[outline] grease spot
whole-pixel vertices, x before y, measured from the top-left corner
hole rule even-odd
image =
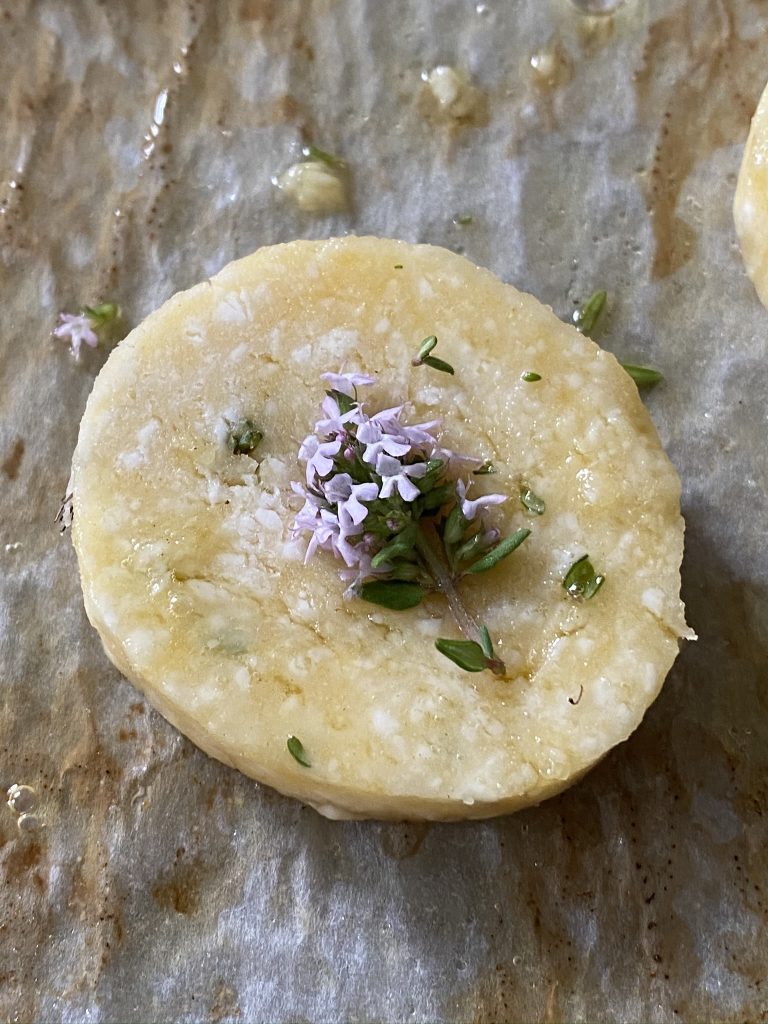
[[[0,467],[9,480],[13,480],[17,478],[25,451],[25,443],[21,437],[17,437],[9,454]]]
[[[396,860],[407,859],[416,855],[420,849],[431,828],[431,824],[427,822],[415,822],[384,826],[381,835],[382,847],[385,854]]]
[[[199,857],[186,861],[184,847],[177,849],[175,862],[167,877],[156,884],[152,891],[153,899],[161,908],[185,915],[195,914],[200,905],[200,886],[205,871]]]

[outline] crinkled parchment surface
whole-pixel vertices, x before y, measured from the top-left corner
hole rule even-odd
[[[0,529],[0,785],[28,784],[37,791],[39,827],[21,832],[14,811],[0,804],[0,1019],[15,1021],[759,1021],[768,1017],[768,847],[766,831],[768,624],[767,317],[743,271],[729,212],[743,141],[768,69],[768,2],[758,0],[628,0],[613,18],[586,20],[568,0],[164,0],[0,0],[0,282],[0,478],[4,505]],[[667,378],[646,400],[682,480],[688,532],[683,591],[699,641],[687,646],[640,730],[581,784],[538,809],[488,823],[426,827],[330,822],[208,759],[167,725],[111,667],[84,615],[72,546],[53,525],[84,403],[105,353],[88,351],[79,365],[49,333],[59,311],[114,298],[134,324],[167,297],[262,244],[350,231],[396,236],[455,248],[566,314],[595,287],[608,288],[611,305],[596,338],[626,360],[660,365]],[[352,210],[330,218],[300,214],[270,183],[308,141],[345,156],[351,167]],[[481,94],[474,114],[453,125],[425,102],[421,72],[443,62],[470,72]],[[554,55],[544,77],[529,62],[535,54]]]

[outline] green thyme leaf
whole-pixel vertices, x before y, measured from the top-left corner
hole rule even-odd
[[[384,564],[413,551],[416,540],[417,527],[414,523],[410,523],[395,537],[393,541],[380,550],[371,561],[372,568],[376,569]]]
[[[454,224],[461,226],[465,226],[469,225],[473,223],[473,216],[469,214],[458,214],[453,219]]]
[[[435,642],[436,649],[462,669],[469,672],[480,672],[486,670],[488,658],[479,644],[473,641],[466,641],[438,638]]]
[[[292,735],[287,739],[287,749],[296,761],[303,766],[309,768],[311,764],[308,759],[302,743],[297,737]]]
[[[457,501],[446,520],[443,535],[444,544],[451,545],[456,544],[462,537],[467,527],[469,522],[463,514],[461,506]]]
[[[421,344],[417,353],[416,359],[420,364],[424,358],[430,354],[437,344],[437,337],[433,335],[424,339]]]
[[[486,460],[479,468],[473,471],[473,475],[487,475],[494,474],[498,472],[490,460]]]
[[[607,296],[607,292],[603,289],[595,292],[579,307],[573,312],[573,323],[580,332],[586,335],[590,335],[596,324],[604,308]]]
[[[521,375],[521,379],[525,382],[536,382],[542,379],[541,375],[533,371],[526,371]]]
[[[234,454],[249,454],[254,451],[257,446],[263,439],[263,433],[259,431],[251,420],[247,419],[243,419],[231,427],[229,438],[229,446]]]
[[[586,554],[573,563],[564,577],[562,585],[569,595],[575,598],[589,599],[593,598],[605,581],[605,576],[596,573],[588,555]]]
[[[540,515],[544,514],[546,508],[544,499],[540,498],[529,487],[522,487],[520,495],[522,504],[531,512],[536,515]]]
[[[455,493],[455,484],[446,484],[434,488],[426,493],[421,500],[424,511],[435,511],[448,502]]]
[[[372,603],[394,610],[403,610],[417,606],[426,595],[427,590],[418,583],[398,580],[377,580],[364,583],[360,592],[363,599]]]
[[[663,380],[663,374],[659,371],[655,369],[641,365],[626,363],[621,363],[622,366],[639,387],[645,386],[650,388]]]
[[[394,563],[392,568],[388,575],[388,579],[395,580],[412,581],[418,579],[422,576],[423,571],[420,566],[412,562],[402,560]]]
[[[353,398],[344,393],[334,389],[326,392],[326,395],[336,401],[340,412],[342,415],[352,410],[356,404]]]
[[[452,375],[456,374],[454,368],[447,362],[437,357],[427,356],[422,359],[423,364],[428,366],[436,370]]]
[[[488,658],[492,658],[494,654],[493,647],[489,632],[486,626],[482,625],[480,628],[480,645],[483,651]]]
[[[394,264],[394,269],[403,269],[404,265],[402,264],[396,264],[395,266]]]
[[[471,566],[467,571],[475,574],[487,571],[494,567],[497,563],[510,554],[529,536],[531,531],[527,529],[521,529],[503,540]]]
[[[344,166],[345,161],[338,157],[313,145],[307,145],[302,148],[302,155],[306,158],[313,161],[324,163],[329,166],[334,167]]]
[[[469,560],[480,555],[484,548],[483,542],[485,538],[485,534],[482,529],[477,532],[467,541],[458,548],[454,556],[455,563],[459,564],[464,561]]]
[[[431,490],[442,475],[446,463],[440,459],[429,459],[426,464],[427,470],[423,477],[414,481],[419,490],[424,494]]]

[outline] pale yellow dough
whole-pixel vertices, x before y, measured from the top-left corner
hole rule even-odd
[[[746,269],[764,306],[768,307],[768,86],[766,86],[752,121],[739,174],[733,208],[735,224]]]
[[[632,381],[614,359],[534,300],[447,250],[386,240],[350,238],[268,247],[223,269],[215,278],[171,299],[119,344],[99,376],[86,407],[74,460],[74,534],[87,612],[112,660],[167,718],[209,754],[333,817],[458,819],[502,814],[540,801],[566,787],[633,731],[656,696],[687,632],[678,588],[683,539],[678,482]],[[324,387],[320,373],[341,368],[374,374],[380,382],[365,393],[371,409],[411,401],[411,422],[442,416],[445,446],[493,460],[499,472],[477,486],[511,495],[490,517],[506,532],[527,525],[533,533],[517,552],[490,573],[462,583],[467,604],[488,627],[511,678],[464,673],[434,649],[435,637],[458,635],[441,597],[402,613],[343,598],[337,562],[322,552],[304,566],[305,541],[290,537],[297,503],[289,484],[303,477],[296,450],[315,422]],[[591,602],[574,602],[560,585],[570,563],[587,551],[608,582]],[[255,458],[229,454],[226,423],[247,415],[265,434]],[[458,368],[455,378],[409,363],[421,339],[434,332],[439,338],[438,354]],[[546,500],[546,514],[532,519],[518,500],[523,482]],[[300,767],[285,747],[290,734],[300,737],[312,766]],[[520,379],[530,369],[542,375],[538,384]]]

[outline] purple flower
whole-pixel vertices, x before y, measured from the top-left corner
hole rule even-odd
[[[467,486],[460,478],[456,483],[457,494],[461,503],[463,516],[469,521],[475,518],[479,508],[494,505],[500,504],[507,500],[507,496],[499,494],[487,494],[471,500],[466,498]]]
[[[331,388],[351,397],[356,398],[356,388],[360,386],[368,386],[376,383],[375,378],[359,373],[343,373],[337,374],[328,372],[321,375],[322,379],[329,381]]]
[[[461,473],[470,471],[483,465],[483,459],[459,454],[447,449],[436,447],[430,453],[430,459],[440,459],[445,463],[449,472],[456,475]]]
[[[349,567],[357,564],[359,557],[356,547],[348,542],[342,533],[338,519],[335,514],[326,509],[322,509],[319,516],[313,520],[311,524],[299,528],[297,516],[297,528],[312,531],[305,558],[305,565],[310,560],[315,551],[319,548],[330,552],[341,557]]]
[[[367,483],[355,484],[350,474],[337,474],[324,485],[324,492],[328,501],[334,504],[338,503],[338,517],[342,534],[346,536],[359,533],[358,528],[370,511],[360,502],[365,501],[374,501],[378,496],[378,486],[374,483]]]
[[[400,417],[404,409],[404,405],[382,410],[370,417],[370,421],[378,425],[384,433],[396,434],[400,432],[402,428]]]
[[[366,578],[378,575],[385,575],[391,570],[391,566],[387,563],[376,568],[371,565],[373,555],[371,545],[366,538],[354,548],[359,558],[355,566],[341,569],[339,574],[342,580],[349,584],[343,595],[344,599],[348,600],[358,596],[360,585]]]
[[[404,438],[409,441],[413,445],[436,445],[436,438],[429,431],[434,429],[438,429],[441,425],[441,420],[434,420],[422,424],[404,425],[401,428],[401,432]]]
[[[326,396],[321,407],[326,417],[315,424],[315,431],[319,435],[345,434],[350,423],[358,424],[366,420],[361,408],[358,404],[345,413],[341,413],[339,406],[334,398]]]
[[[412,478],[421,478],[427,473],[426,463],[417,463],[409,465],[404,465],[397,459],[385,454],[379,454],[376,464],[376,472],[382,477],[381,498],[388,498],[395,488],[406,503],[414,500],[421,493],[412,482]]]
[[[80,350],[83,343],[95,348],[98,344],[98,337],[93,329],[93,325],[90,319],[86,314],[74,315],[63,313],[59,315],[60,324],[53,331],[54,336],[67,341],[76,359],[80,358]]]
[[[341,440],[320,442],[315,434],[306,437],[302,443],[299,452],[299,458],[307,463],[306,477],[308,485],[312,485],[316,477],[321,478],[327,476],[333,469],[333,458],[339,453],[341,446]]]
[[[412,447],[409,441],[404,442],[399,435],[385,434],[380,425],[371,419],[359,426],[357,432],[357,439],[367,446],[362,461],[374,465],[382,452],[394,457],[401,457],[410,453]]]

